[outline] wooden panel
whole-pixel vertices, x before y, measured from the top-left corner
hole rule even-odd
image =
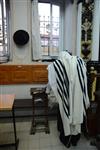
[[[31,66],[27,66],[19,65],[17,66],[13,66],[12,78],[12,82],[15,83],[24,83],[22,84],[27,83],[31,83],[32,81],[31,68]]]
[[[0,84],[8,84],[11,79],[10,75],[10,71],[8,75],[8,71],[3,71],[1,72],[0,70]]]
[[[9,82],[11,79],[11,72],[9,68],[10,67],[5,67],[1,65],[0,68],[0,84],[9,84]],[[8,74],[8,72],[9,72],[9,73]]]
[[[6,84],[4,85],[9,84],[32,84],[36,83],[34,84],[47,83],[48,81],[48,76],[47,65],[39,64],[40,65],[36,64],[38,65],[0,65],[0,84],[2,85]]]
[[[30,72],[29,72],[25,70],[21,71],[16,71],[12,72],[12,82],[15,83],[31,83],[32,81],[31,80],[31,76]]]
[[[35,80],[35,82],[39,82],[40,83],[45,82],[45,84],[48,80],[47,76],[47,72],[45,70],[44,72],[40,71],[35,71],[34,73],[36,77]]]
[[[35,83],[47,83],[48,81],[48,75],[47,66],[45,65],[40,66],[38,65],[39,66],[34,66],[32,74],[33,79]]]

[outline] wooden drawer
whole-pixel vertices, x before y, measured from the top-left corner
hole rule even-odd
[[[32,81],[31,77],[31,73],[25,70],[20,71],[22,70],[18,71],[16,71],[12,72],[12,82],[15,83],[31,83],[31,79]]]
[[[1,72],[0,70],[0,84],[7,84],[11,81],[11,77],[10,72],[8,75],[8,71],[3,71]]]
[[[42,82],[47,83],[48,79],[47,73],[48,75],[47,71],[34,71],[33,76],[34,80],[33,78],[34,82],[44,83]]]
[[[31,66],[27,65],[15,65],[17,66],[13,66],[12,77],[12,82],[17,84],[20,83],[24,83],[22,84],[27,83],[31,83],[32,81],[31,68]]]
[[[48,76],[47,65],[37,65],[36,67],[35,65],[32,71],[32,73],[33,81],[36,83],[47,83],[48,81]]]

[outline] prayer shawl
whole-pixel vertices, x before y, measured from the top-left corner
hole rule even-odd
[[[86,115],[86,110],[89,106],[89,100],[87,90],[87,86],[86,67],[84,61],[80,58],[76,56],[71,56],[68,52],[64,51],[66,52],[62,52],[58,60],[55,61],[48,66],[48,77],[49,83],[59,104],[60,112],[63,124],[65,136],[70,135],[76,135],[81,132],[81,123],[83,123],[83,116]]]

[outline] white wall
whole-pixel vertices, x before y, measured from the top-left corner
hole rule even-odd
[[[12,61],[6,64],[33,64],[31,54],[31,0],[10,0],[11,14],[11,22],[10,20],[11,28],[11,51],[13,52],[12,57]],[[5,94],[9,94],[14,93],[16,95],[16,99],[24,99],[31,98],[30,93],[30,88],[36,86],[40,87],[42,85],[29,85],[23,84],[25,85],[4,85],[0,86],[0,93]],[[25,30],[29,33],[30,37],[29,43],[22,47],[18,47],[13,41],[13,35],[16,30],[20,30],[21,29]]]
[[[0,87],[0,93],[3,94],[15,94],[17,100],[18,99],[27,99],[32,98],[30,94],[30,88],[37,87],[46,86],[44,85],[34,85],[36,84],[32,85],[28,85],[24,84],[26,85],[4,85]]]
[[[12,34],[11,41],[11,51],[13,51],[12,61],[6,64],[31,64],[33,63],[31,57],[31,0],[10,0],[11,8],[11,36]],[[75,0],[74,4],[72,4],[68,3],[68,0],[66,0],[65,10],[64,23],[64,49],[68,49],[69,50],[74,54],[76,54],[76,37],[77,19],[77,3],[76,5],[77,0]],[[0,86],[0,93],[15,93],[17,99],[23,98],[30,98],[30,88],[34,86],[41,86],[39,85],[8,85],[10,86],[2,85],[4,86]],[[27,30],[30,36],[30,42],[21,48],[16,46],[14,42],[13,41],[13,34],[16,30],[20,30],[18,29],[22,29]]]
[[[77,38],[76,43],[76,54],[77,56],[81,56],[81,39],[82,33],[81,32],[82,18],[82,2],[80,2],[77,7],[78,7],[77,21],[77,33],[76,40]]]
[[[12,61],[6,64],[33,64],[31,57],[31,0],[10,0],[11,12],[11,51],[13,51]],[[63,39],[63,49],[71,50],[69,51],[76,55],[77,54],[76,45],[76,39],[78,30],[77,29],[77,0],[74,1],[74,4],[71,4],[66,0],[64,18],[64,32]],[[36,86],[42,86],[40,85],[3,85],[1,86],[0,87],[0,93],[15,93],[17,99],[23,98],[30,98],[30,88]],[[17,47],[13,41],[13,35],[16,30],[18,30],[21,29],[25,30],[29,33],[30,37],[29,43],[22,47]],[[94,53],[93,51],[92,55],[95,59],[95,54],[97,59],[97,55],[95,50],[94,48]],[[96,36],[97,41],[96,39],[94,42],[98,43],[98,36]],[[98,12],[99,18],[100,16]],[[100,33],[100,30],[99,31]]]
[[[31,29],[30,14],[31,9],[30,9],[31,7],[30,0],[10,0],[11,14],[11,51],[13,52],[12,57],[12,61],[9,63],[18,64],[27,64],[31,63],[31,31],[30,33]],[[30,39],[28,43],[24,46],[20,47],[16,46],[16,45],[13,40],[13,35],[16,30],[22,30],[20,29],[25,30],[29,33]]]
[[[94,7],[94,11],[93,26],[93,35],[92,42],[93,40],[92,45],[92,60],[99,60],[98,55],[99,57],[99,46],[100,38],[99,40],[100,28],[100,1],[99,0],[95,0],[94,3],[95,4]]]
[[[77,0],[75,0],[73,4],[71,3],[69,2],[71,1],[66,0],[65,6],[65,10],[64,25],[64,49],[68,50],[74,54],[75,56],[76,52],[76,36],[77,22]]]
[[[31,64],[33,63],[31,57],[31,0],[10,0],[11,12],[11,47],[11,51],[13,51],[12,60],[11,62],[7,63],[8,64]],[[75,54],[76,30],[76,6],[75,4],[71,4],[71,5],[66,2],[65,15],[64,31],[65,35],[64,36],[64,49],[68,49],[74,52]],[[36,86],[42,86],[40,85],[2,85],[4,86],[0,86],[0,93],[15,93],[16,95],[16,99],[19,99],[30,98],[30,88]],[[26,30],[29,34],[30,35],[30,39],[29,43],[22,47],[17,47],[13,41],[13,35],[16,30],[20,30],[21,29]]]

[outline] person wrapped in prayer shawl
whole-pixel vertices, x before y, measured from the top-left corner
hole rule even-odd
[[[81,58],[77,56],[72,56],[68,51],[64,51],[60,53],[58,59],[49,65],[48,66],[48,82],[50,85],[51,89],[52,89],[57,100],[59,105],[59,113],[61,118],[59,119],[61,120],[58,129],[61,130],[60,137],[61,142],[63,142],[68,148],[70,145],[71,142],[73,144],[71,145],[76,145],[80,137],[81,129],[81,125],[83,122],[84,115],[86,118],[86,111],[90,104],[89,101],[87,89],[87,77],[86,72],[87,72],[85,63],[82,58]]]

